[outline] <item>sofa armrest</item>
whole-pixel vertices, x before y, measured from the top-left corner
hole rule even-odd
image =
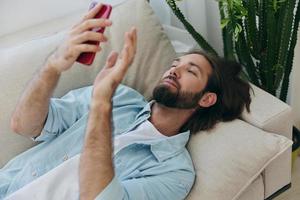
[[[243,120],[253,125],[266,131],[271,132],[282,135],[292,140],[292,111],[291,107],[277,98],[268,93],[254,85],[251,85],[253,89],[253,94],[251,91],[252,102],[250,106],[251,113],[243,112],[242,117]]]
[[[252,102],[250,108],[251,112],[249,114],[245,111],[242,115],[242,119],[253,125],[266,131],[275,133],[286,137],[292,140],[292,111],[291,107],[277,98],[257,87],[252,85],[253,90],[252,97]],[[265,186],[265,199],[272,196],[276,192],[290,184],[291,180],[291,148],[288,149],[276,159],[269,164],[264,171],[263,175]]]

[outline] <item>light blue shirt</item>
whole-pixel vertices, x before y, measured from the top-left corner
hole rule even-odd
[[[138,200],[144,200],[148,199],[159,200],[175,200],[184,199],[189,192],[194,182],[195,176],[193,165],[188,152],[185,147],[189,137],[189,130],[171,137],[150,141],[143,141],[128,145],[119,151],[113,158],[115,170],[115,177],[97,197],[96,200],[119,200],[123,199]],[[71,91],[61,98],[52,98],[50,102],[48,116],[44,127],[40,136],[33,140],[41,142],[41,143],[21,154],[9,162],[4,168],[0,169],[0,199],[1,199],[22,187],[60,164],[69,158],[80,153],[83,145],[86,125],[87,123],[92,91],[92,86],[90,86]],[[150,117],[151,113],[151,105],[145,100],[143,96],[134,90],[121,84],[116,91],[113,98],[113,112],[112,116],[113,132],[113,137],[121,134],[125,134],[139,125]]]

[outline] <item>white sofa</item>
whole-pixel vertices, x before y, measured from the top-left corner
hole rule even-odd
[[[26,85],[38,68],[42,66],[45,59],[56,47],[62,40],[66,30],[79,20],[88,7],[90,0],[79,0],[75,1],[67,0],[62,1],[54,0],[41,3],[37,0],[27,0],[25,6],[22,0],[2,0],[0,4],[0,24],[3,24],[0,33],[0,85],[1,89],[0,98],[0,167],[13,157],[34,145],[30,140],[15,134],[9,129],[9,119],[19,96]],[[270,157],[266,156],[266,159],[255,173],[248,177],[241,187],[237,187],[238,183],[234,183],[230,191],[225,191],[229,185],[225,184],[217,187],[223,187],[224,191],[214,191],[215,186],[208,185],[208,190],[204,185],[209,182],[199,173],[195,184],[187,200],[203,199],[218,200],[218,199],[261,200],[266,199],[270,200],[291,186],[291,148],[289,142],[282,137],[264,132],[271,132],[291,139],[292,123],[291,108],[281,101],[258,88],[253,86],[254,92],[251,107],[251,113],[243,113],[242,119],[219,125],[213,130],[192,137],[188,147],[195,165],[196,171],[202,172],[201,162],[210,161],[197,156],[205,151],[206,145],[200,142],[207,141],[212,142],[210,145],[219,145],[208,139],[212,131],[215,136],[230,134],[236,134],[237,139],[242,133],[248,134],[245,141],[245,149],[251,156],[251,146],[256,151],[256,146],[252,146],[255,139],[251,138],[251,134],[266,135],[283,147]],[[54,96],[60,96],[71,89],[91,84],[97,72],[103,64],[103,60],[111,49],[120,50],[123,32],[132,24],[137,24],[140,36],[137,57],[125,78],[124,83],[135,88],[149,98],[153,87],[168,64],[173,58],[175,54],[157,19],[153,17],[153,13],[143,0],[135,0],[140,3],[132,2],[127,8],[133,7],[130,13],[136,18],[125,22],[117,16],[130,15],[116,5],[116,12],[112,12],[112,17],[119,26],[106,31],[111,41],[103,48],[103,52],[97,56],[93,67],[87,69],[78,64],[69,72],[63,75]],[[235,140],[224,140],[228,148],[232,148],[231,142]],[[214,158],[214,150],[206,153]],[[138,66],[150,66],[142,71]],[[240,152],[236,152],[232,159],[236,159]],[[233,193],[221,199],[220,195],[228,194]],[[156,44],[151,40],[159,38]],[[235,151],[244,151],[242,148]],[[152,30],[146,29],[153,26]],[[151,16],[149,20],[146,15]],[[214,192],[218,195],[210,194]],[[244,156],[249,154],[240,154]]]

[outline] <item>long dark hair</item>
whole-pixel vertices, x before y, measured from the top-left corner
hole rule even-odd
[[[250,84],[246,81],[242,80],[239,75],[242,69],[241,65],[238,63],[233,61],[229,61],[223,58],[215,57],[211,55],[201,51],[196,50],[186,54],[198,54],[204,56],[210,64],[212,68],[212,72],[208,79],[204,92],[211,92],[217,94],[217,99],[216,103],[212,106],[207,108],[199,108],[195,111],[187,122],[181,127],[181,131],[190,130],[193,134],[201,130],[208,130],[213,128],[217,122],[222,121],[230,121],[239,118],[245,107],[248,112],[250,112],[250,105],[251,101],[250,92]]]

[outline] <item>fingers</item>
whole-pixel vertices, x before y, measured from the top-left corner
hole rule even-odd
[[[133,45],[133,49],[136,50],[137,40],[137,31],[136,27],[132,27],[130,33],[129,34],[131,41]]]
[[[136,52],[137,38],[137,29],[134,27],[132,27],[130,32],[129,32],[128,36],[130,40],[129,43],[130,41],[130,48],[131,46],[130,52],[132,57]]]
[[[135,53],[134,51],[135,54],[137,47],[137,31],[136,27],[133,27],[132,31],[133,37],[132,35],[133,41],[133,45]]]
[[[111,21],[103,19],[89,19],[71,30],[69,37],[69,42],[74,46],[75,46],[76,50],[82,52],[93,52],[100,51],[101,48],[96,45],[92,45],[95,47],[89,46],[84,44],[84,42],[91,41],[106,42],[107,38],[101,33],[90,31],[91,29],[99,27],[109,26],[111,25]]]
[[[114,66],[116,62],[118,57],[118,53],[114,51],[112,51],[108,57],[106,61],[105,68],[110,68]]]
[[[122,50],[122,54],[121,61],[122,65],[121,66],[122,68],[127,67],[128,67],[129,63],[129,61],[130,57],[129,59],[130,54],[129,49],[130,49],[129,45],[126,45],[126,43]]]
[[[83,33],[80,34],[80,35],[73,37],[75,38],[71,41],[75,44],[80,44],[87,41],[91,41],[106,42],[107,40],[107,36],[106,38],[103,34],[91,31],[87,31]]]
[[[83,52],[97,52],[101,50],[101,47],[97,45],[85,44],[79,44],[81,45],[77,45],[75,48],[78,52],[82,53]]]
[[[124,34],[124,45],[121,51],[121,54],[120,59],[126,59],[128,55],[127,52],[131,43],[130,39],[129,34],[130,33],[126,32]]]
[[[73,26],[73,28],[77,27],[78,26],[83,23],[83,22],[87,20],[92,19],[95,17],[102,7],[102,5],[100,2],[99,4],[95,2],[94,1],[91,5],[90,3],[90,7],[88,12],[84,15],[80,21]]]
[[[94,18],[98,12],[99,12],[102,7],[102,5],[103,4],[99,3],[97,4],[84,15],[82,21],[83,21]]]
[[[122,50],[122,54],[121,58],[123,59],[125,63],[129,64],[131,63],[136,52],[137,40],[137,29],[134,27],[132,27],[130,31],[131,32],[126,32],[124,35],[124,46]],[[126,57],[125,55],[126,53]]]
[[[89,19],[81,23],[72,30],[72,33],[75,34],[81,33],[85,31],[91,30],[92,29],[96,29],[100,27],[100,28],[107,27],[112,25],[112,22],[110,20],[106,19],[99,18],[101,19]]]

